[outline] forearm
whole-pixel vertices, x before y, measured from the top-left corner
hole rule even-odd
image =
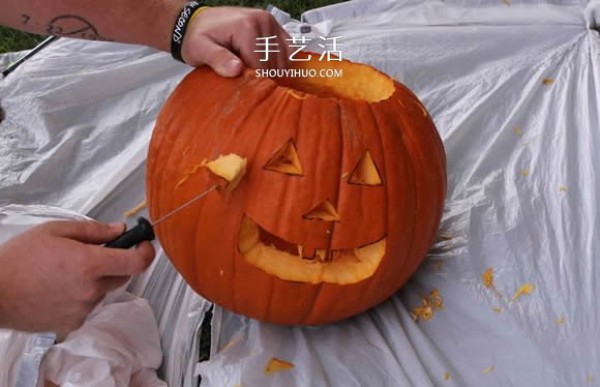
[[[185,4],[185,0],[144,0],[140,1],[126,0],[0,0],[1,9],[0,16],[0,23],[24,31],[45,35],[56,35],[95,40],[105,40],[146,45],[165,51],[169,51],[171,31],[176,18],[181,8]]]

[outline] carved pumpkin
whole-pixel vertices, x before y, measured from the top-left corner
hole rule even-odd
[[[150,216],[157,219],[223,179],[206,166],[213,160],[224,160],[218,169],[246,170],[235,189],[218,189],[157,226],[156,233],[167,255],[190,286],[202,296],[236,312],[264,321],[286,324],[324,324],[352,316],[383,301],[401,287],[417,269],[436,234],[442,212],[446,186],[445,155],[441,140],[425,108],[407,88],[371,67],[346,61],[319,62],[315,59],[294,65],[312,69],[335,68],[344,71],[341,78],[260,78],[253,69],[234,79],[223,79],[207,68],[194,69],[179,85],[161,110],[152,138],[147,165],[147,191]],[[221,156],[236,154],[247,160],[247,165],[228,165]]]

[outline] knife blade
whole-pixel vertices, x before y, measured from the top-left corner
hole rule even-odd
[[[136,245],[144,241],[151,241],[155,239],[154,227],[165,220],[171,217],[180,211],[195,203],[216,189],[220,185],[216,184],[197,195],[153,222],[150,221],[144,217],[137,218],[137,225],[131,228],[116,238],[104,245],[105,247],[127,249]]]

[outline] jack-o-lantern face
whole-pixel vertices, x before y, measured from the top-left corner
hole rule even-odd
[[[222,79],[207,68],[194,70],[175,90],[161,112],[152,138],[147,167],[147,191],[151,218],[157,219],[222,179],[206,168],[206,162],[233,152],[247,159],[246,171],[235,189],[215,191],[157,226],[159,240],[177,269],[198,293],[223,306],[248,316],[271,322],[291,324],[320,324],[338,320],[360,312],[382,301],[403,285],[419,265],[437,230],[442,210],[445,191],[445,156],[439,137],[427,112],[410,91],[373,68],[345,61],[324,63],[312,61],[297,64],[301,66],[336,66],[344,71],[344,77],[337,79],[258,79],[252,70],[235,79]]]
[[[374,203],[384,204],[386,200],[383,180],[369,150],[363,152],[358,159],[350,160],[357,152],[348,151],[348,159],[332,160],[328,168],[323,168],[320,160],[305,160],[300,154],[295,140],[290,139],[263,164],[261,159],[251,171],[248,184],[267,193],[272,198],[281,197],[283,202],[291,189],[295,193],[296,203],[291,203],[285,209],[278,206],[278,213],[264,213],[264,203],[258,202],[249,203],[242,220],[239,234],[238,247],[241,254],[249,263],[281,279],[316,284],[322,282],[337,284],[348,284],[358,282],[373,275],[385,254],[386,245],[385,208]],[[332,147],[344,147],[334,142],[344,140],[332,138],[329,142],[306,144],[313,148],[311,154],[326,153]],[[291,224],[295,218],[297,225],[281,227],[279,216]],[[358,218],[367,227],[358,234],[352,233],[363,226],[355,222]],[[357,218],[356,212],[370,209]]]

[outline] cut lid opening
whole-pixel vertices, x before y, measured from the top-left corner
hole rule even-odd
[[[311,54],[311,59],[307,61],[292,61],[292,68],[276,72],[278,76],[270,78],[281,86],[297,91],[325,98],[330,97],[342,99],[349,99],[360,100],[371,103],[379,102],[388,99],[394,92],[394,80],[370,66],[345,60],[319,60],[319,54],[311,53],[303,53],[296,58],[306,58]]]

